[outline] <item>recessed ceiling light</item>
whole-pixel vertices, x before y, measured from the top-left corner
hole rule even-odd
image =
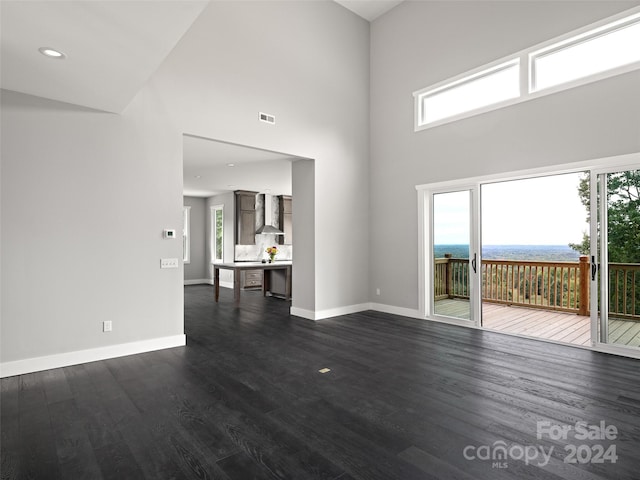
[[[199,179],[203,177],[200,175],[195,175],[194,178]]]
[[[55,49],[48,47],[42,47],[38,49],[40,53],[50,58],[58,59],[62,59],[67,58],[65,54]]]
[[[230,184],[229,183],[228,188],[235,188],[235,185]]]
[[[227,166],[230,167],[235,167],[235,164],[233,163],[228,163]]]

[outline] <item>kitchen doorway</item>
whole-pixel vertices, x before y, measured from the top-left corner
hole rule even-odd
[[[214,263],[227,263],[239,260],[236,218],[236,191],[254,191],[260,195],[255,204],[265,206],[264,197],[283,196],[296,199],[287,215],[292,230],[297,230],[299,235],[287,239],[288,244],[280,246],[290,254],[294,248],[297,261],[292,267],[292,305],[296,304],[297,297],[304,301],[313,294],[314,262],[313,241],[308,241],[314,237],[314,160],[294,155],[192,135],[184,134],[183,139],[183,202],[186,198],[192,203],[202,204],[203,216],[194,216],[195,207],[191,207],[190,226],[193,230],[198,222],[202,223],[203,238],[200,257],[193,246],[196,239],[192,231],[189,237],[192,243],[190,264],[184,264],[185,284],[214,284]],[[220,287],[234,288],[234,270],[220,270]],[[257,262],[267,256],[259,250],[265,249],[255,243],[253,250],[245,248],[241,253],[244,257],[240,260],[250,260],[246,255],[255,255]],[[260,216],[256,210],[255,221],[264,221],[265,215]]]

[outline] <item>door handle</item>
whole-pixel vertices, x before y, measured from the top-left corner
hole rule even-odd
[[[474,253],[474,256],[471,263],[474,273],[477,273],[476,267],[477,259],[477,255],[478,254]]]
[[[592,281],[595,281],[597,272],[597,266],[595,262],[595,256],[592,256],[591,259],[591,271]]]

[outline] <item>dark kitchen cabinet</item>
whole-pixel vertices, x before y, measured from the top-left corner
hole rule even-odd
[[[278,235],[278,244],[292,244],[292,197],[287,195],[280,195],[278,204],[279,206],[279,229],[284,232],[284,235]]]
[[[256,218],[255,204],[257,192],[245,191],[235,191],[236,205],[236,244],[243,245],[255,245]]]
[[[246,270],[242,271],[241,284],[243,289],[261,288],[263,283],[263,270],[258,269],[256,270]]]

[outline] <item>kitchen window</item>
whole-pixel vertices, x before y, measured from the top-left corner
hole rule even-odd
[[[212,258],[214,262],[223,262],[224,250],[224,205],[219,205],[217,206],[211,207],[212,231]]]
[[[183,263],[190,263],[190,212],[191,206],[184,206],[183,209]]]

